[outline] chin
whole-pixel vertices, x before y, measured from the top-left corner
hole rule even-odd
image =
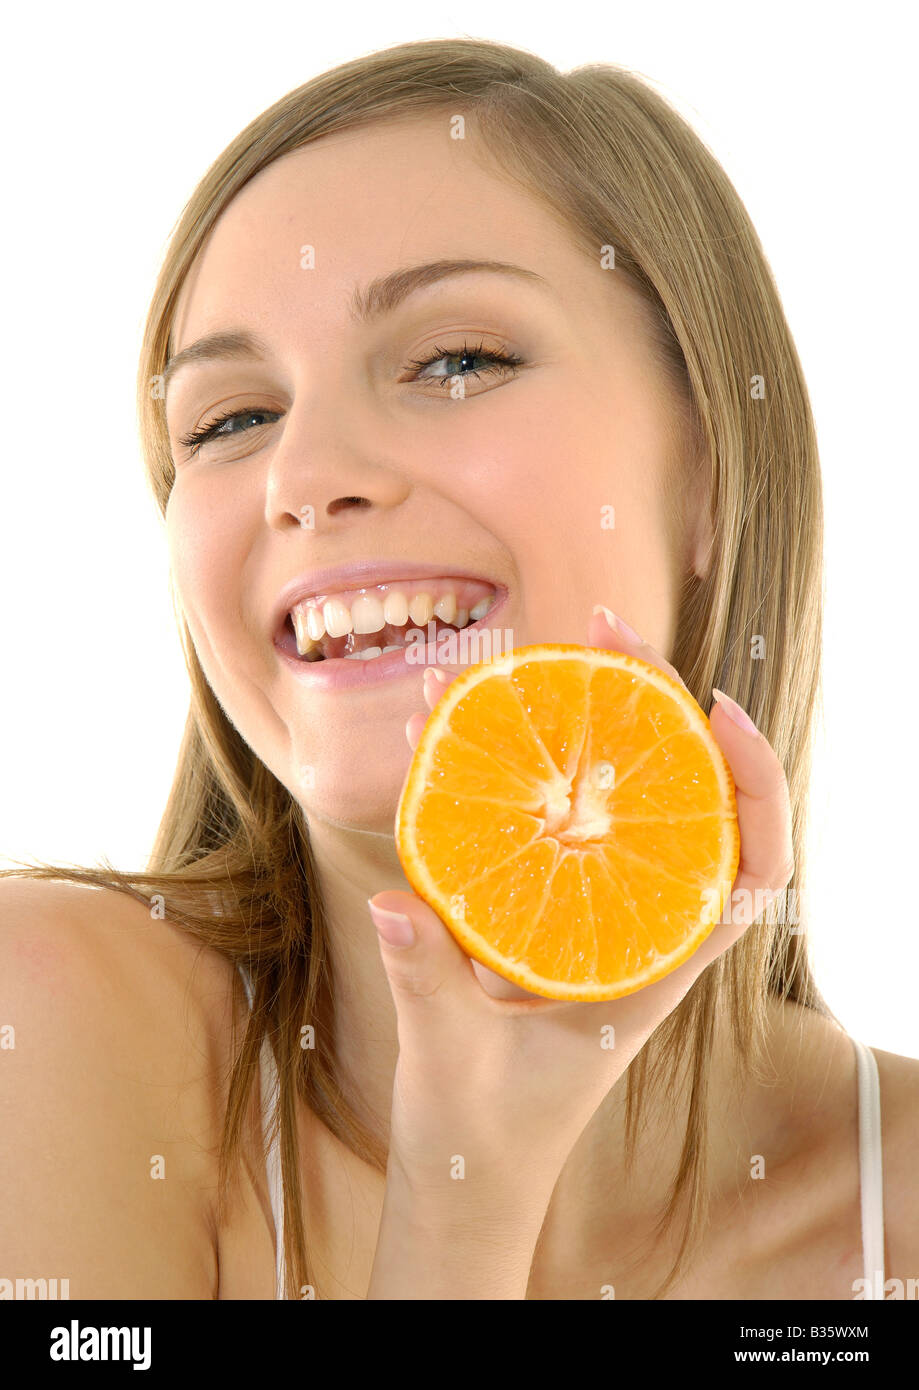
[[[294,768],[284,782],[302,808],[308,821],[317,820],[339,829],[393,836],[396,810],[411,756],[405,744],[405,757],[398,762],[394,758],[380,757],[380,749],[357,756],[353,747],[339,760],[325,756],[310,765],[303,765],[300,778]]]

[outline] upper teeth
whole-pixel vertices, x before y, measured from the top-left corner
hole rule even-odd
[[[456,593],[452,591],[443,592],[435,601],[430,592],[422,590],[410,594],[390,587],[385,594],[363,591],[349,605],[337,598],[329,598],[320,605],[311,599],[300,601],[290,613],[296,634],[298,654],[305,655],[318,646],[324,636],[338,638],[350,633],[365,634],[381,631],[387,625],[403,627],[409,622],[422,628],[434,617],[458,627],[480,620],[489,611],[496,597],[494,593],[481,599],[470,609],[458,608]]]

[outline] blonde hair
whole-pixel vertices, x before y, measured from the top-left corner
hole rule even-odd
[[[822,609],[822,503],[815,430],[801,367],[760,242],[727,175],[694,131],[645,82],[622,68],[598,63],[563,73],[535,55],[494,42],[466,38],[405,43],[341,65],[290,92],[248,125],[211,165],[181,215],[160,271],[147,318],[136,386],[146,475],[163,515],[175,473],[158,383],[172,349],[171,332],[178,295],[215,221],[250,179],[282,156],[336,131],[434,112],[473,121],[498,169],[554,211],[595,263],[603,245],[615,247],[615,268],[643,298],[657,349],[689,426],[679,498],[689,495],[688,469],[704,468],[715,540],[706,577],[685,576],[672,660],[701,707],[710,710],[712,685],[731,693],[749,712],[785,767],[792,805],[795,871],[787,889],[801,902],[812,721],[819,688]],[[184,620],[178,620],[191,684],[190,707],[172,787],[146,871],[54,866],[28,867],[25,876],[63,878],[117,889],[149,905],[151,894],[164,894],[169,919],[252,974],[255,1004],[231,1072],[220,1158],[220,1199],[223,1203],[264,1036],[271,1040],[281,1083],[275,1121],[280,1127],[289,1297],[313,1283],[300,1195],[296,1110],[298,1097],[360,1158],[385,1173],[386,1151],[361,1122],[340,1088],[330,1046],[334,991],[325,918],[303,810],[230,724],[201,670]],[[683,1201],[688,1210],[676,1261],[654,1298],[666,1292],[684,1268],[706,1222],[707,1081],[716,1009],[729,1009],[738,1065],[758,1068],[770,995],[833,1017],[813,981],[802,922],[789,923],[782,894],[733,947],[708,967],[628,1069],[626,1108],[627,1166],[632,1164],[643,1101],[652,1086],[686,1087],[688,1114],[682,1153],[658,1231],[670,1225]],[[303,1019],[317,1024],[315,1049],[300,1046]],[[764,397],[750,388],[754,378],[764,379]]]

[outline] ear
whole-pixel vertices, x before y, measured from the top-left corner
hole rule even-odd
[[[688,572],[692,573],[700,580],[707,578],[712,565],[714,544],[714,530],[711,506],[711,462],[697,426],[694,422],[689,431],[691,441],[684,467],[688,481],[684,512],[684,561]]]
[[[696,474],[689,513],[687,541],[688,549],[688,562],[693,573],[701,580],[707,578],[712,564],[714,544],[714,530],[710,511],[709,482],[708,470],[704,467],[699,467]]]

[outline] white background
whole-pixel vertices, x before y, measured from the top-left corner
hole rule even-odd
[[[762,238],[804,366],[821,446],[827,522],[824,716],[813,787],[809,901],[818,984],[850,1033],[879,1048],[919,1056],[919,931],[909,875],[916,858],[913,599],[916,558],[916,324],[914,36],[907,6],[879,3],[847,14],[830,3],[585,5],[482,4],[320,7],[263,0],[232,5],[172,0],[152,6],[44,6],[5,21],[3,182],[9,208],[2,224],[4,287],[2,580],[5,617],[0,717],[4,749],[0,853],[90,864],[104,853],[122,867],[143,865],[167,796],[187,707],[186,678],[169,599],[162,525],[143,479],[134,409],[135,377],[143,317],[171,228],[205,168],[246,123],[286,92],[337,63],[404,40],[466,34],[525,47],[564,69],[595,60],[625,65],[650,78],[704,137],[730,175]]]

